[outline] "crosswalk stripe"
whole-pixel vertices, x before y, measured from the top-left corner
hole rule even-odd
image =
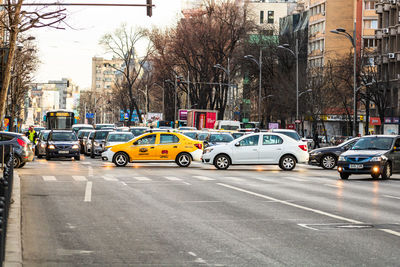
[[[195,178],[200,180],[207,181],[215,180],[215,179],[203,176],[192,176]]]
[[[180,181],[181,179],[177,177],[171,176],[165,176],[166,179],[172,181]]]
[[[46,181],[56,181],[56,177],[54,176],[42,176],[43,180]]]
[[[119,180],[115,178],[110,176],[103,176],[103,179],[107,181],[117,181]]]
[[[90,162],[81,162],[81,164],[86,165],[90,165],[92,163]]]
[[[246,180],[240,178],[234,177],[223,177],[223,178],[231,180],[237,182],[242,182]]]
[[[85,176],[72,176],[75,181],[87,181],[87,180]]]
[[[133,178],[139,181],[148,181],[152,180],[146,177],[141,177],[143,176],[139,177],[135,177]]]
[[[307,180],[299,178],[291,177],[283,177],[283,178],[291,180],[296,181],[304,182],[307,181]]]

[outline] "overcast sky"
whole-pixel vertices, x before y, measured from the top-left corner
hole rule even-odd
[[[68,13],[67,23],[75,29],[58,30],[45,28],[41,29],[36,29],[27,33],[36,37],[35,41],[39,49],[39,58],[42,63],[35,77],[35,82],[46,82],[49,80],[57,80],[63,78],[71,78],[75,84],[79,85],[81,89],[91,87],[91,58],[94,56],[105,56],[104,49],[98,44],[101,36],[114,30],[124,23],[130,26],[142,26],[149,27],[153,26],[164,27],[175,23],[179,14],[181,0],[152,0],[156,7],[151,18],[147,17],[145,7],[67,7]],[[84,3],[124,3],[145,4],[147,0],[85,0]],[[81,3],[84,1],[70,0],[64,0],[65,3]],[[48,0],[41,0],[35,2],[53,2]]]

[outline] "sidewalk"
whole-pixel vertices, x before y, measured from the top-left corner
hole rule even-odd
[[[4,267],[22,267],[22,260],[21,225],[21,210],[20,187],[20,178],[16,170],[14,170],[13,188],[12,197],[13,202],[10,207],[8,222],[7,231],[5,252],[5,256]]]

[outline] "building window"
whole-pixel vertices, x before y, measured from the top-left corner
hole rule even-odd
[[[364,23],[364,28],[367,29],[377,29],[378,27],[378,21],[376,20],[365,20]]]
[[[375,1],[371,0],[368,0],[364,2],[365,8],[365,10],[374,10],[375,8]]]
[[[260,24],[263,24],[264,22],[264,11],[260,11]]]
[[[372,48],[376,47],[376,43],[375,39],[369,38],[364,38],[363,45],[364,43],[364,48]]]
[[[274,11],[268,11],[268,24],[273,24],[274,22]]]

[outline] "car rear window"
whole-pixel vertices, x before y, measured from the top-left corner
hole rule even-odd
[[[197,133],[193,132],[185,132],[184,135],[189,137],[193,139],[196,139],[197,135]]]
[[[133,134],[109,134],[106,140],[109,142],[126,142],[134,138]]]
[[[296,140],[296,141],[300,141],[301,139],[301,138],[298,133],[294,132],[278,131],[273,131],[274,133],[278,133],[283,134],[292,138]]]
[[[208,134],[209,133],[201,133],[199,134],[198,135],[198,140],[203,141],[207,138]]]
[[[76,141],[77,139],[75,133],[71,132],[53,132],[51,136],[50,142],[51,141]]]
[[[96,132],[94,136],[94,139],[100,140],[98,139],[104,139],[104,141],[109,133],[108,131],[102,131],[100,132]]]

